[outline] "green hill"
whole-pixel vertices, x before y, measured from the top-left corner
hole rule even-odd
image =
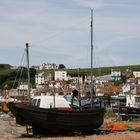
[[[111,69],[118,69],[122,71],[124,71],[128,69],[134,71],[140,71],[140,65],[127,65],[125,66],[117,66],[107,67],[93,68],[93,75],[98,76],[106,75],[107,74],[111,74]],[[89,68],[83,68],[79,69],[67,69],[68,74],[73,75],[74,76],[75,74],[75,76],[79,74],[78,73],[81,75],[90,75],[91,71],[91,69]]]
[[[12,66],[8,64],[0,64],[0,69],[6,68],[4,69],[10,69]]]
[[[8,64],[0,64],[0,76],[3,75],[9,74],[11,72],[11,68],[12,66]]]
[[[15,89],[17,85],[19,81],[18,82],[19,77],[23,79],[23,81],[27,81],[27,69],[23,67],[20,67],[21,70],[22,68],[22,77],[20,77],[20,73],[18,68],[16,69],[15,67],[13,70],[13,66],[6,64],[0,64],[0,89],[5,89],[5,88],[9,89],[13,87],[13,85]],[[34,79],[36,72],[34,69],[30,69],[31,82],[34,83]],[[15,81],[15,79],[17,79],[16,82]],[[13,83],[15,82],[15,84]]]

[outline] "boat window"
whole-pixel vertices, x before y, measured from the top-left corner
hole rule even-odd
[[[35,106],[37,101],[37,99],[32,100],[32,103],[31,104]]]
[[[135,97],[135,102],[138,103],[140,102],[140,97]]]
[[[38,108],[40,105],[40,99],[38,99],[37,104]]]

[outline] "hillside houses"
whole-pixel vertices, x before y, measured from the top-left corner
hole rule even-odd
[[[47,84],[47,82],[53,80],[53,77],[51,73],[47,73],[44,72],[40,73],[36,75],[35,76],[35,83],[37,87]]]
[[[134,71],[133,74],[135,78],[140,78],[140,71]]]
[[[67,86],[65,85],[64,87],[64,83],[69,83],[69,88],[73,88],[71,87],[74,86],[78,88],[79,88],[79,85],[82,92],[86,90],[88,93],[89,86],[91,81],[90,78],[92,77],[88,76],[84,76],[86,77],[81,76],[73,77],[67,74],[67,71],[63,70],[58,70],[54,72],[54,78],[52,78],[53,76],[48,77],[48,74],[43,72],[44,73],[40,73],[37,75],[35,77],[36,84],[38,88],[44,87],[45,84],[50,85],[48,86],[52,87],[52,82],[55,83],[55,87],[65,89],[63,88]],[[115,83],[110,84],[110,83],[108,82],[112,80],[111,75],[104,75],[106,76],[94,77],[93,75],[94,83],[94,87],[98,92],[99,94],[99,88],[101,92],[102,91],[104,90],[105,91],[101,94],[108,94],[106,93],[107,91],[109,95],[110,92],[118,92],[116,93],[120,92],[114,88],[111,88],[115,91],[110,90],[112,91],[106,90],[108,89],[106,88],[111,86]],[[63,87],[62,85],[63,82]],[[106,89],[104,89],[105,87]],[[71,82],[68,82],[69,81]],[[107,85],[108,83],[108,86]]]
[[[90,76],[85,76],[84,78],[81,76],[77,77],[73,77],[67,74],[67,71],[63,70],[58,70],[54,72],[54,75],[53,75],[49,73],[43,73],[45,72],[40,73],[35,76],[35,83],[37,88],[42,88],[46,86],[46,85],[50,87],[50,88],[54,86],[52,85],[55,84],[55,88],[60,90],[62,92],[64,89],[66,92],[66,89],[70,91],[70,87],[71,89],[73,85],[78,88],[79,85],[82,86],[81,91],[87,90],[89,87],[90,80]],[[133,79],[135,78],[129,78],[131,79],[127,80],[127,83],[122,85],[115,85],[115,83],[114,83],[116,80],[113,81],[112,79],[112,75],[110,74],[111,75],[106,75],[97,77],[93,77],[94,83],[94,87],[96,90],[97,95],[115,95],[120,93],[125,94],[127,94],[131,92],[138,92],[138,85],[136,88],[136,86],[134,87],[136,80]],[[69,81],[71,82],[68,82]]]
[[[57,80],[63,81],[61,80],[66,81],[68,80],[67,74],[67,71],[61,70],[57,71],[55,71],[54,74],[54,79]]]
[[[44,93],[42,94],[50,93],[50,95],[52,91],[50,90],[55,89],[55,92],[59,94],[59,93],[64,94],[64,92],[67,93],[71,94],[72,88],[75,87],[78,89],[82,96],[87,95],[88,91],[89,92],[91,80],[91,76],[86,74],[87,75],[82,75],[72,76],[67,73],[67,70],[63,69],[58,69],[54,64],[54,67],[50,67],[53,65],[46,65],[45,63],[38,69],[49,68],[56,68],[52,71],[51,72],[46,70],[41,70],[40,73],[36,74],[35,77],[35,85],[33,91],[36,95]],[[96,95],[102,96],[107,95],[116,95],[120,94],[125,95],[132,94],[137,93],[135,94],[140,94],[140,87],[139,89],[140,81],[140,72],[136,71],[130,73],[130,71],[122,71],[118,69],[111,69],[111,70],[110,74],[96,77],[94,75],[93,78],[94,88],[96,92]],[[27,85],[26,83],[22,83],[19,87],[21,87],[18,89],[22,95],[27,89]],[[122,80],[122,76],[124,76],[126,75],[130,75],[126,77],[126,82],[124,83],[118,81]]]
[[[54,63],[46,63],[48,64],[44,63],[42,64],[37,66],[33,66],[31,67],[37,70],[45,70],[54,69],[58,69],[58,65]]]
[[[111,74],[112,80],[119,81],[117,80],[121,80],[121,74],[122,76],[121,70],[117,69],[111,69]]]
[[[44,63],[40,66],[40,70],[49,69],[58,69],[58,66],[54,63],[46,63],[48,64]]]

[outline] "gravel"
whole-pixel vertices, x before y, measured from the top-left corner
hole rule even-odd
[[[24,125],[24,127],[16,124],[15,119],[10,116],[11,115],[5,114],[0,113],[0,140],[16,140],[14,139],[21,140],[140,140],[140,132],[128,131],[121,131],[106,133],[101,133],[100,135],[96,134],[81,135],[77,136],[57,136],[49,135],[44,137],[34,136],[30,135],[27,137],[26,133],[26,129]],[[136,122],[137,125],[139,125],[140,123]]]

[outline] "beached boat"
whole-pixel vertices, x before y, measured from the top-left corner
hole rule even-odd
[[[140,117],[140,95],[133,94],[131,95],[126,95],[126,105],[122,105],[116,106],[113,107],[113,112],[118,115],[122,117],[122,119],[127,120],[134,117]]]
[[[47,99],[46,102],[49,102],[47,106],[41,106],[43,98],[42,97],[38,97],[34,98],[31,102],[30,96],[29,97],[29,102],[27,103],[11,103],[10,105],[10,109],[16,119],[16,122],[21,125],[28,125],[32,127],[33,131],[33,133],[45,131],[47,132],[66,133],[81,132],[96,129],[100,127],[103,124],[105,111],[105,106],[102,104],[99,106],[94,107],[92,91],[91,93],[91,101],[90,106],[89,106],[85,108],[73,108],[72,104],[70,104],[67,100],[66,103],[63,99],[63,103],[61,105],[57,105],[57,101],[58,99],[55,95],[50,99],[54,101],[52,105]],[[26,44],[27,59],[28,73],[28,82],[30,82],[29,67],[29,61],[28,48],[29,46],[27,42]],[[92,24],[93,16],[92,14],[91,19],[91,36],[92,34]],[[29,96],[30,94],[30,84],[28,84],[28,90]],[[45,98],[48,99],[47,95]],[[94,49],[92,48],[91,48],[92,51]],[[92,44],[90,45],[93,47]],[[91,13],[93,14],[93,11]]]
[[[46,108],[41,108],[37,106],[27,103],[21,103],[13,104],[12,102],[11,110],[16,118],[16,122],[21,125],[31,125],[34,133],[42,131],[50,132],[62,133],[66,133],[79,132],[86,131],[99,128],[103,123],[105,110],[102,106],[102,108],[92,108],[80,110],[74,110],[69,106],[62,107],[58,107],[52,108],[54,107]]]

